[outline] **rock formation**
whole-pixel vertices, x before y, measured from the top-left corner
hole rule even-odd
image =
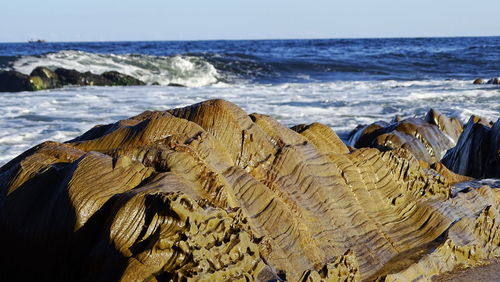
[[[496,77],[495,77],[486,81],[481,78],[476,78],[473,82],[473,84],[500,84],[500,78]]]
[[[359,126],[350,134],[349,144],[357,148],[372,147],[382,150],[391,150],[397,148],[405,148],[419,160],[428,163],[428,167],[438,167],[442,170],[440,161],[449,169],[458,175],[458,179],[465,180],[464,175],[476,178],[500,178],[500,122],[488,122],[476,116],[472,116],[464,127],[459,120],[454,118],[449,118],[432,108],[427,114],[424,119],[412,118],[401,120],[396,118],[391,122],[379,121],[369,125]],[[441,172],[452,178],[457,178],[444,170]]]
[[[494,78],[493,78],[487,81],[487,84],[500,84],[500,78],[496,77]]]
[[[99,75],[88,72],[83,73],[73,70],[59,68],[55,70],[55,72],[63,85],[69,85],[92,86],[120,86],[141,85],[145,84],[141,81],[132,77],[115,71],[105,72],[103,74]]]
[[[391,122],[379,121],[369,125],[363,126],[359,126],[350,134],[349,145],[357,148],[368,147],[377,148],[381,150],[400,148],[404,148],[411,152],[418,159],[426,162],[433,163],[439,161],[448,149],[452,148],[456,143],[463,129],[461,122],[454,118],[449,118],[443,115],[437,110],[431,109],[424,119],[416,118],[410,118],[402,120],[396,118]]]
[[[447,152],[442,161],[448,168],[460,174],[470,176],[477,178],[500,178],[500,118],[494,123],[489,123],[474,116],[472,116],[464,127],[464,131],[460,137],[456,146]]]
[[[82,73],[75,70],[60,68],[53,71],[45,67],[37,67],[31,72],[29,76],[15,71],[0,71],[0,92],[36,91],[40,90],[57,88],[68,85],[87,86],[119,86],[144,85],[144,82],[130,76],[115,71],[105,72],[99,75],[88,72]]]
[[[481,78],[476,78],[473,82],[473,84],[483,84],[486,82]]]
[[[44,67],[37,67],[31,72],[30,76],[30,80],[35,90],[51,89],[54,88],[62,87],[63,83],[59,78],[57,74],[49,69]]]
[[[65,143],[45,142],[27,151],[0,168],[0,231],[4,244],[0,256],[4,277],[44,280],[252,280],[284,279],[294,281],[356,281],[370,279],[401,280],[424,279],[462,264],[473,265],[500,254],[499,206],[500,193],[488,187],[464,189],[452,195],[452,177],[439,173],[447,169],[428,166],[420,162],[404,147],[385,151],[369,148],[349,150],[329,127],[316,123],[287,129],[269,116],[258,114],[248,115],[234,104],[221,100],[210,101],[167,111],[149,111],[113,124],[97,126],[79,137]],[[447,123],[437,118],[430,132]],[[413,121],[393,126],[412,128]]]
[[[10,92],[29,91],[33,91],[35,90],[27,75],[14,71],[0,71],[0,92]]]

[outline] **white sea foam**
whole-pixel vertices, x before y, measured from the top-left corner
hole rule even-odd
[[[500,90],[497,86],[481,85],[473,85],[468,81],[452,81],[364,81],[270,85],[254,84],[222,85],[218,84],[194,88],[155,86],[121,87],[69,87],[61,89],[33,92],[3,93],[0,103],[0,165],[31,147],[46,140],[63,141],[76,137],[97,124],[111,123],[139,113],[146,110],[162,110],[189,105],[209,99],[220,98],[236,103],[249,113],[255,112],[267,114],[276,118],[287,126],[318,121],[328,125],[344,136],[358,124],[369,123],[379,120],[389,120],[397,114],[403,117],[422,116],[432,107],[448,115],[459,117],[465,122],[473,113],[494,121],[500,117]]]
[[[51,53],[39,56],[24,56],[13,63],[13,69],[23,73],[28,74],[35,68],[39,66],[45,66],[51,68],[62,68],[73,69],[83,72],[89,71],[98,74],[108,71],[116,71],[130,75],[139,78],[148,84],[152,84],[156,82],[162,85],[167,85],[173,83],[191,87],[198,87],[213,84],[219,82],[219,74],[213,65],[199,57],[178,55],[174,56],[129,55],[101,54],[90,53],[79,51],[62,51],[55,53]]]

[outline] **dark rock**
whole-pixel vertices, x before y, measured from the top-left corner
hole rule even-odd
[[[103,86],[112,85],[111,81],[101,75],[97,75],[90,72],[81,73],[81,72],[71,69],[58,68],[55,71],[63,85],[68,85],[91,86]]]
[[[30,74],[30,76],[38,76],[44,79],[58,80],[58,77],[56,73],[49,69],[45,67],[36,67]]]
[[[496,84],[496,85],[500,84],[500,79],[496,77],[497,78],[493,78],[489,80],[488,80],[487,84]]]
[[[472,116],[466,125],[463,132],[458,141],[456,146],[448,151],[443,158],[442,163],[451,170],[457,173],[477,178],[500,178],[500,118],[492,125],[474,116]]]
[[[494,123],[491,121],[479,116],[473,115],[472,115],[470,119],[475,123],[481,124],[487,127],[492,127]]]
[[[32,90],[31,84],[27,75],[14,71],[2,71],[0,74],[0,92],[11,92],[28,91]]]
[[[181,84],[175,83],[170,83],[166,86],[179,87],[186,87],[186,86]]]
[[[394,122],[398,122],[402,120],[402,117],[399,115],[395,115],[397,116],[394,116],[390,122],[392,123]]]
[[[127,75],[114,71],[106,72],[101,75],[95,74],[88,72],[82,73],[75,70],[59,68],[55,70],[55,71],[63,85],[95,86],[120,86],[141,85],[145,85],[145,83],[131,76]]]
[[[146,84],[142,81],[137,79],[131,76],[114,71],[108,71],[110,72],[105,72],[101,75],[113,83],[113,85],[120,86],[144,85]]]
[[[474,84],[484,84],[485,83],[483,79],[479,78],[478,78],[474,80],[473,83]]]
[[[37,67],[31,72],[30,77],[31,80],[34,87],[33,91],[34,90],[39,90],[57,88],[62,87],[62,85],[57,74],[51,70],[45,67]]]
[[[101,75],[95,74],[88,72],[83,73],[75,70],[69,69],[59,68],[53,71],[45,67],[38,67],[33,70],[29,76],[15,71],[4,71],[0,72],[0,92],[38,91],[39,90],[57,88],[67,85],[90,86],[118,86],[141,85],[145,85],[145,83],[131,76],[114,71],[106,72]]]
[[[0,92],[9,92],[30,91],[34,91],[54,88],[61,87],[61,85],[56,74],[47,68],[43,67],[38,67],[28,76],[24,74],[20,73],[16,71],[8,71],[0,72]]]

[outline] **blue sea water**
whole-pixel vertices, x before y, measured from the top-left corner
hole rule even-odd
[[[24,56],[35,56],[45,63],[44,58],[78,58],[83,65],[88,64],[88,68],[92,71],[92,59],[86,58],[87,53],[103,56],[122,55],[115,58],[106,57],[116,62],[127,59],[131,66],[158,71],[156,63],[149,64],[140,60],[149,62],[182,56],[198,62],[205,62],[213,66],[218,72],[220,79],[233,83],[239,79],[256,83],[320,82],[346,80],[391,80],[456,79],[472,79],[476,77],[489,77],[498,76],[500,72],[500,37],[463,37],[461,38],[404,38],[382,39],[332,39],[310,40],[204,41],[127,42],[35,43],[0,43],[0,68],[8,68]],[[76,55],[69,50],[82,52]]]
[[[114,70],[134,76],[146,82],[148,86],[130,87],[73,87],[35,92],[0,93],[0,165],[29,147],[48,139],[62,141],[75,137],[96,124],[108,123],[151,109],[161,110],[190,104],[213,98],[222,98],[236,103],[248,112],[258,112],[271,115],[287,125],[317,121],[327,124],[344,136],[359,123],[367,123],[397,115],[405,117],[422,115],[432,107],[449,115],[458,117],[465,121],[473,113],[495,121],[500,115],[500,88],[494,85],[472,85],[472,80],[479,77],[486,79],[500,76],[500,37],[462,37],[453,38],[334,39],[304,40],[185,41],[146,42],[13,43],[0,43],[0,69],[12,69],[29,74],[36,66],[61,67],[97,73]],[[179,84],[187,87],[172,87],[168,84]]]

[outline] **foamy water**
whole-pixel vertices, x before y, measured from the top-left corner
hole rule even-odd
[[[119,87],[72,87],[36,92],[2,93],[2,105],[0,114],[0,166],[31,147],[46,140],[65,141],[81,134],[95,125],[109,123],[132,116],[147,110],[164,110],[188,105],[210,99],[222,98],[237,104],[249,113],[255,112],[268,114],[288,126],[318,121],[330,126],[343,137],[358,124],[370,123],[379,120],[389,120],[397,114],[403,117],[422,116],[432,107],[446,114],[466,121],[472,113],[493,120],[500,118],[500,87],[491,85],[472,85],[470,81],[460,80],[431,80],[424,81],[344,81],[321,83],[290,83],[269,85],[263,84],[244,84],[230,85],[221,83],[200,87],[185,88],[157,86]]]
[[[0,165],[29,148],[45,140],[65,141],[81,134],[95,125],[109,123],[135,115],[145,110],[163,110],[188,105],[209,99],[222,98],[237,104],[249,113],[256,112],[270,115],[288,126],[318,121],[330,126],[344,137],[359,124],[392,119],[396,114],[403,117],[422,116],[432,107],[448,115],[466,121],[472,113],[494,121],[500,117],[500,87],[493,85],[472,85],[472,81],[478,77],[489,79],[500,75],[500,37],[470,37],[462,38],[329,39],[313,40],[286,40],[115,42],[70,42],[35,44],[21,43],[0,43],[0,70],[11,69],[28,74],[37,66],[45,66],[54,69],[59,67],[97,73],[116,71],[131,75],[146,82],[150,86],[130,87],[77,87],[35,92],[13,93],[0,93]],[[165,86],[172,83],[188,86],[184,88]],[[162,86],[151,86],[157,82]]]
[[[22,73],[28,74],[37,67],[42,66],[53,69],[60,68],[73,69],[82,72],[89,71],[93,73],[100,74],[107,71],[116,71],[139,78],[147,84],[154,84],[167,85],[171,83],[179,84],[190,87],[196,87],[213,84],[218,82],[220,76],[214,66],[200,57],[175,55],[176,56],[159,56],[131,54],[97,54],[79,51],[67,50],[58,52],[34,56],[25,56],[15,61],[12,65],[13,69]]]

